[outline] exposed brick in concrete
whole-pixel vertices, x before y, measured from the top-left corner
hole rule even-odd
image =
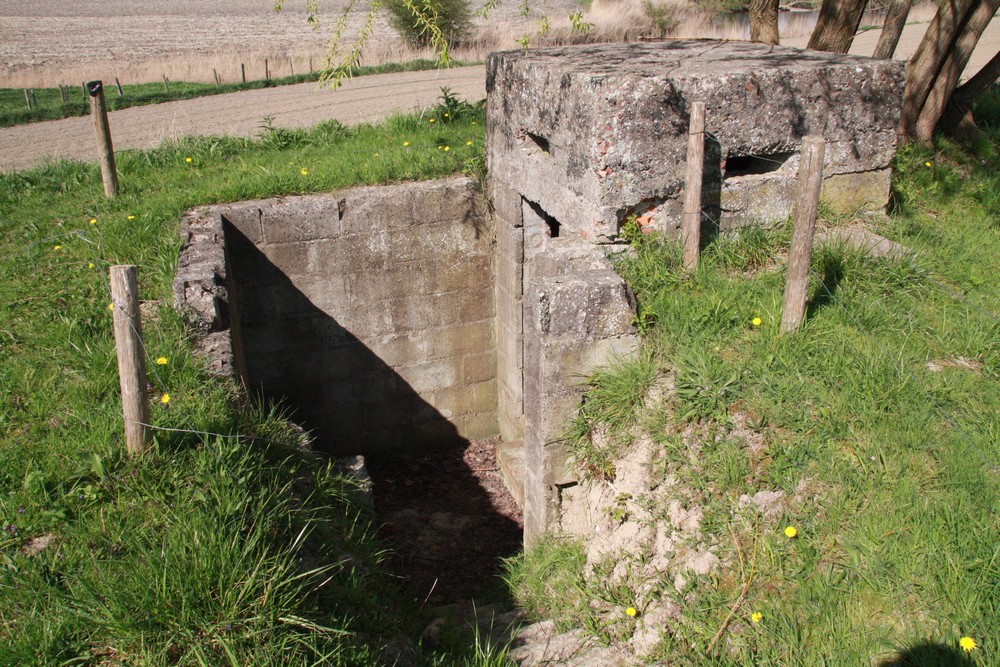
[[[175,289],[175,299],[209,331],[231,332],[232,344],[214,361],[218,372],[236,371],[249,389],[296,409],[295,417],[316,433],[319,445],[337,453],[367,453],[435,445],[493,435],[498,431],[493,283],[493,232],[478,189],[467,178],[349,190],[329,196],[294,197],[213,207],[192,213],[182,223],[186,241]]]

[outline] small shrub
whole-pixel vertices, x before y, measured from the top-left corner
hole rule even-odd
[[[469,6],[467,0],[388,0],[385,4],[390,13],[390,24],[409,45],[416,47],[426,47],[434,44],[434,31],[439,30],[444,43],[451,46],[462,40],[468,33],[471,27]]]

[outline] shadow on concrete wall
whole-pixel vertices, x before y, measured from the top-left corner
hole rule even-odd
[[[416,595],[440,604],[498,591],[495,581],[500,558],[517,554],[521,545],[520,512],[495,473],[491,477],[481,474],[488,468],[496,469],[492,443],[471,443],[458,435],[457,428],[407,384],[404,379],[333,318],[318,307],[240,231],[223,218],[235,364],[248,391],[268,404],[281,404],[289,410],[291,418],[315,435],[315,449],[334,455],[365,454],[373,481],[377,517],[396,546],[393,561],[398,572],[409,580]]]
[[[412,389],[403,378],[332,317],[317,306],[237,228],[224,220],[224,227],[235,362],[241,378],[250,393],[258,395],[268,404],[283,403],[293,410],[291,417],[314,433],[317,448],[332,455],[412,450],[416,448],[458,446],[465,442],[446,418]]]

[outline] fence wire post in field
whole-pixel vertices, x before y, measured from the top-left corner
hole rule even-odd
[[[242,83],[246,83],[245,63],[241,63],[240,67]]]
[[[269,80],[270,79],[269,70],[269,63],[267,58],[264,59],[265,71],[265,80]]]
[[[793,227],[780,329],[782,333],[798,331],[804,318],[807,293],[808,278],[820,192],[822,185],[822,172],[825,150],[825,142],[820,136],[806,136],[802,142]]]
[[[91,109],[97,140],[101,171],[105,194],[108,198],[117,196],[119,189],[114,153],[107,112],[102,81],[91,81],[86,85],[90,96]]]
[[[118,77],[115,77],[115,83],[117,90],[118,96],[121,97],[123,96],[123,89]]]
[[[311,56],[309,58],[309,73],[312,74],[313,72],[313,60]]]
[[[66,104],[68,101],[68,86],[60,85],[59,87],[60,97],[63,104]]]
[[[165,89],[165,93],[169,95],[169,84],[168,79],[164,73],[162,76],[163,84]]]
[[[212,71],[213,71],[213,75],[215,82],[216,86],[222,85],[220,83],[220,79],[218,74],[216,68],[213,68]]]
[[[24,97],[28,112],[32,111],[32,106],[31,97],[28,89],[23,89]]]
[[[704,168],[705,104],[701,102],[693,102],[691,106],[684,203],[682,223],[683,257],[683,269],[690,272],[696,269],[699,258],[702,203],[702,181]]]
[[[81,87],[83,94],[83,98],[85,102],[88,98],[88,94],[87,85],[85,82],[81,82]]]
[[[115,338],[123,409],[126,448],[129,455],[139,455],[148,448],[151,442],[149,423],[150,419],[147,384],[136,273],[135,265],[115,265],[110,267],[110,277]]]

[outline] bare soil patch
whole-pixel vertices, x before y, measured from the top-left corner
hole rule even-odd
[[[470,442],[466,447],[424,452],[392,458],[368,457],[367,466],[373,482],[376,513],[386,535],[395,545],[394,567],[399,574],[408,580],[415,595],[435,605],[446,604],[494,593],[498,588],[501,559],[520,552],[522,537],[522,513],[499,476],[495,455],[497,438]]]

